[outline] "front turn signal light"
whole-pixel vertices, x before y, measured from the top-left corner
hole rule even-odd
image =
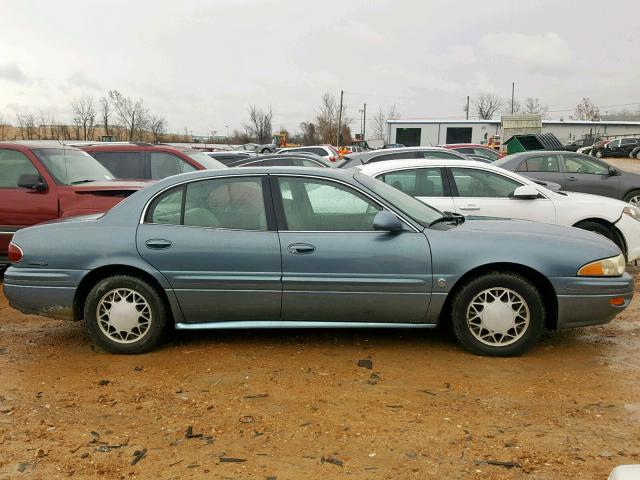
[[[581,267],[577,273],[578,276],[589,276],[594,277],[601,276],[610,277],[619,276],[623,274],[625,270],[625,266],[626,262],[623,254],[620,255],[591,262]]]

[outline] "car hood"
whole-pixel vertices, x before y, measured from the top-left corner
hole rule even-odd
[[[504,219],[489,217],[466,217],[466,221],[456,226],[438,224],[426,229],[425,233],[431,245],[434,271],[445,272],[454,270],[456,265],[465,265],[465,269],[480,267],[484,265],[508,263],[527,266],[547,276],[574,276],[580,267],[591,261],[620,255],[620,249],[611,241],[597,234],[576,228],[523,220]]]
[[[561,193],[555,192],[553,200],[558,202],[567,201],[572,201],[579,202],[584,205],[592,205],[600,207],[605,206],[614,208],[618,211],[618,215],[622,213],[622,209],[628,205],[627,203],[620,200],[615,199],[598,195],[583,193],[562,191]]]
[[[455,228],[461,233],[472,232],[486,233],[502,237],[507,237],[513,240],[516,237],[520,237],[520,241],[529,241],[548,243],[563,243],[579,245],[583,249],[589,247],[602,250],[604,256],[620,254],[617,246],[611,241],[598,234],[577,228],[532,221],[528,220],[517,220],[508,218],[486,217],[466,217],[466,221]]]

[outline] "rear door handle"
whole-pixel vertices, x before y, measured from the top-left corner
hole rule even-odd
[[[292,244],[287,247],[288,251],[293,254],[309,254],[313,253],[316,249],[316,247],[310,244],[299,243],[297,244]]]
[[[574,176],[569,176],[565,178],[569,181],[577,181],[577,178]]]
[[[145,242],[145,244],[148,248],[156,250],[164,249],[168,249],[172,246],[172,242],[168,240],[162,239],[150,239]]]
[[[460,207],[460,210],[469,211],[481,210],[480,209],[480,207],[474,204],[470,204]]]

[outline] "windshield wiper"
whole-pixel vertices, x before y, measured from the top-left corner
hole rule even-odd
[[[439,223],[445,223],[452,222],[456,225],[464,223],[465,219],[463,215],[451,212],[446,211],[443,212],[443,216],[431,222],[428,227],[430,227]]]
[[[70,185],[74,185],[83,183],[87,183],[97,181],[94,179],[84,179],[82,180],[78,180],[70,183]]]

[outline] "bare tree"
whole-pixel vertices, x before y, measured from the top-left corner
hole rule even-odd
[[[160,143],[165,132],[167,124],[167,121],[163,117],[151,116],[149,119],[149,128],[152,134],[154,143]]]
[[[23,140],[33,140],[37,137],[36,116],[32,113],[25,114],[16,114],[16,119],[19,127],[20,135]]]
[[[129,97],[124,97],[118,90],[109,90],[108,95],[110,100],[118,122],[126,129],[127,140],[132,141],[136,135],[139,137],[143,131],[145,123],[148,119],[148,112],[142,99],[134,101]]]
[[[95,128],[96,112],[94,106],[94,102],[92,97],[85,95],[72,101],[71,106],[74,114],[73,119],[73,123],[77,130],[79,136],[81,131],[83,140],[88,140],[92,138]]]
[[[388,121],[391,120],[398,119],[400,115],[395,104],[389,107],[386,111],[381,107],[379,107],[378,111],[373,118],[373,132],[376,139],[382,139],[387,144],[389,140],[388,135]]]
[[[500,109],[504,102],[501,98],[494,94],[490,93],[482,93],[472,100],[473,111],[478,118],[485,120],[492,119],[495,113]]]
[[[594,105],[592,101],[588,98],[583,98],[580,103],[576,106],[574,114],[575,119],[580,120],[586,120],[593,121],[599,119],[600,113],[598,107]]]
[[[320,106],[317,110],[316,123],[320,141],[323,143],[334,143],[337,135],[337,129],[339,110],[339,105],[335,97],[331,93],[327,92],[322,97]]]
[[[109,126],[109,121],[112,112],[111,105],[109,98],[102,96],[99,101],[100,105],[100,115],[104,130],[106,136],[110,135]]]
[[[255,106],[251,106],[248,111],[249,115],[249,122],[245,127],[257,141],[257,143],[264,144],[270,142],[272,135],[272,124],[273,112],[270,106],[267,111]]]
[[[0,113],[0,140],[5,140],[10,126],[2,115]]]
[[[315,123],[311,122],[300,122],[300,129],[302,133],[299,142],[305,145],[314,145],[320,143],[318,132],[318,129]]]
[[[501,110],[503,114],[512,114],[516,115],[522,113],[523,113],[522,108],[520,101],[516,98],[513,99],[513,107],[512,104],[512,99],[509,97],[504,100],[502,106]]]

